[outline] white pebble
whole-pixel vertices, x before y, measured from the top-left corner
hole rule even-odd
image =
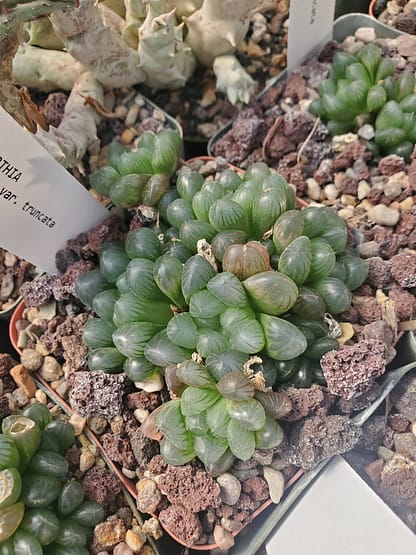
[[[367,197],[371,189],[371,188],[370,184],[366,181],[365,180],[361,180],[358,184],[357,189],[357,196],[358,200],[362,200]]]
[[[319,185],[317,181],[313,178],[309,178],[306,180],[307,186],[307,197],[313,200],[319,201],[321,197],[321,190]]]
[[[285,481],[283,473],[269,466],[265,466],[263,469],[263,474],[269,488],[269,492],[270,498],[273,503],[279,503],[284,492],[285,486]]]
[[[375,41],[376,37],[375,29],[371,27],[361,27],[356,30],[355,35],[356,38],[367,44]]]
[[[339,191],[334,184],[329,184],[325,186],[324,191],[325,197],[329,200],[335,200],[339,195]]]
[[[371,207],[368,212],[368,217],[375,223],[381,225],[392,226],[396,225],[399,220],[400,215],[399,211],[388,207],[382,204],[378,204],[378,205]]]

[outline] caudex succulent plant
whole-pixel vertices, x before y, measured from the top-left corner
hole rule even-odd
[[[84,492],[82,486],[78,480],[68,475],[68,462],[65,456],[66,451],[75,441],[74,428],[67,422],[54,420],[48,408],[40,402],[27,407],[21,415],[12,415],[3,419],[0,437],[0,555],[8,555],[17,553],[39,555],[45,554],[62,555],[87,555],[89,551],[86,546],[92,527],[105,518],[104,510],[98,503],[84,499]]]
[[[333,60],[330,77],[322,81],[319,86],[320,97],[311,103],[310,110],[313,114],[320,117],[326,122],[329,132],[333,135],[354,131],[367,123],[372,124],[374,128],[374,137],[366,143],[374,153],[397,154],[408,159],[416,142],[416,107],[415,78],[413,72],[406,70],[395,76],[395,65],[392,59],[383,56],[380,48],[373,44],[368,44],[353,55],[347,52],[337,52]]]
[[[273,386],[289,381],[300,387],[309,387],[313,381],[325,383],[319,361],[324,352],[338,348],[338,342],[331,334],[333,317],[350,308],[353,290],[362,284],[367,275],[367,264],[347,247],[346,223],[329,207],[320,206],[298,209],[294,189],[262,162],[249,167],[243,177],[230,168],[222,171],[215,180],[207,179],[185,167],[178,172],[176,186],[165,193],[158,202],[159,222],[155,229],[148,227],[136,228],[128,234],[124,245],[117,243],[104,243],[99,254],[99,267],[81,275],[76,282],[76,295],[96,313],[84,326],[83,340],[90,349],[89,369],[114,373],[123,372],[137,386],[149,391],[163,388],[163,376],[175,399],[161,410],[158,421],[164,436],[161,448],[163,456],[173,464],[180,464],[196,455],[208,465],[212,463],[212,453],[219,457],[248,459],[256,447],[277,445],[281,438],[281,428],[272,420],[276,418],[274,403],[280,404],[282,400],[278,395],[272,403]],[[174,418],[178,432],[169,423]]]

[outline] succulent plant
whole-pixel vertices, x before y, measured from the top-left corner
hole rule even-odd
[[[47,553],[88,553],[85,547],[90,529],[104,518],[104,509],[97,503],[85,500],[82,485],[74,478],[68,477],[68,463],[64,455],[67,450],[75,441],[73,426],[66,422],[54,420],[46,405],[37,404],[26,407],[22,415],[12,415],[3,419],[0,437],[0,554],[21,553]]]
[[[90,348],[89,369],[124,373],[139,387],[150,387],[162,373],[177,399],[161,410],[159,424],[165,436],[161,449],[166,459],[179,465],[197,455],[209,466],[213,452],[226,458],[251,456],[253,449],[260,445],[263,427],[278,429],[265,416],[261,401],[243,370],[244,364],[254,355],[262,360],[253,369],[262,372],[265,389],[289,381],[300,387],[309,387],[313,381],[325,383],[319,361],[324,352],[338,348],[338,342],[330,335],[325,313],[339,314],[349,308],[352,296],[350,291],[362,284],[367,275],[367,263],[347,248],[347,229],[344,221],[329,207],[319,206],[297,209],[293,190],[280,175],[272,173],[264,163],[251,165],[242,178],[231,169],[223,170],[216,180],[204,180],[201,175],[186,168],[179,171],[175,190],[166,192],[158,204],[161,221],[157,229],[138,228],[128,234],[124,245],[114,243],[104,244],[99,255],[100,267],[81,275],[76,282],[76,295],[96,313],[84,326],[84,343]],[[222,436],[204,421],[205,416],[210,419],[215,407],[230,426],[230,432]],[[263,416],[252,429],[242,425],[245,412],[236,411],[237,401]],[[170,418],[177,423],[178,439],[173,441]],[[239,435],[243,428],[246,437],[239,448]],[[198,431],[198,425],[207,432],[205,440]]]
[[[120,143],[113,142],[109,148],[108,164],[93,172],[90,176],[90,184],[92,188],[104,196],[109,198],[114,205],[129,208],[143,204],[149,206],[156,206],[163,194],[169,189],[170,179],[177,167],[182,146],[182,141],[178,132],[171,129],[163,129],[156,133],[149,131],[144,132],[140,139],[137,149],[133,151],[127,149]]]
[[[321,96],[310,104],[310,111],[326,121],[329,132],[333,135],[355,130],[367,122],[374,125],[374,139],[368,142],[368,147],[376,153],[395,154],[408,158],[416,141],[416,107],[415,78],[413,72],[406,70],[395,76],[395,65],[392,59],[383,56],[379,47],[372,43],[359,50],[355,56],[347,52],[337,52],[333,60],[330,77],[322,81],[318,88]]]

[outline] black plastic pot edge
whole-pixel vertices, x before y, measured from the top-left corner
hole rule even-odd
[[[361,13],[351,13],[339,17],[334,21],[333,30],[333,39],[340,42],[350,35],[353,35],[359,27],[369,27],[374,28],[378,36],[382,38],[393,38],[404,33],[382,23],[367,14]],[[214,151],[215,145],[232,127],[233,121],[230,121],[215,133],[208,142],[207,149],[209,155],[215,156]],[[260,98],[265,94],[268,89],[285,80],[289,76],[286,68],[275,78],[258,94],[256,98]]]

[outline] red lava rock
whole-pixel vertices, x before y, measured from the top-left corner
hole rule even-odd
[[[398,319],[401,321],[407,320],[412,318],[416,311],[416,297],[409,292],[405,290],[398,286],[396,286],[389,290],[388,294],[389,298],[395,302],[394,306]]]
[[[392,280],[389,263],[380,257],[371,257],[367,259],[368,267],[368,271],[367,282],[377,288],[381,288],[391,282]]]
[[[62,120],[64,115],[65,108],[67,101],[67,95],[62,92],[54,92],[49,94],[43,105],[43,112],[48,123],[54,127],[58,127]]]
[[[10,371],[17,363],[11,356],[10,354],[6,353],[0,353],[0,378],[2,378],[7,375],[8,375]]]
[[[34,282],[26,282],[20,287],[20,292],[27,307],[39,307],[48,302],[53,297],[53,285],[57,278],[57,277],[50,274],[43,274]]]
[[[88,246],[90,250],[97,253],[104,242],[114,241],[124,244],[126,233],[125,223],[121,219],[114,215],[111,215],[88,233]]]
[[[243,482],[242,487],[242,491],[247,494],[255,501],[263,501],[267,499],[269,495],[269,489],[267,484],[265,480],[258,476],[249,479]]]
[[[93,467],[84,476],[82,483],[86,499],[95,501],[100,504],[105,506],[113,502],[121,490],[121,482],[115,477],[111,471],[106,468],[101,468]]]
[[[295,424],[290,432],[289,443],[293,450],[292,458],[294,464],[306,470],[308,470],[316,466],[319,462],[332,455],[343,453],[350,450],[356,445],[362,434],[362,430],[350,421],[347,417],[339,415],[330,415],[325,417],[313,416]]]
[[[69,398],[69,402],[73,410],[83,416],[103,416],[107,418],[111,418],[121,413],[123,405],[122,397],[124,392],[125,382],[125,376],[121,374],[108,374],[98,371],[84,371],[71,373],[68,379],[68,384],[70,388]]]
[[[307,91],[306,82],[304,78],[300,75],[293,72],[286,80],[284,89],[283,96],[292,98],[295,103],[307,96]]]
[[[157,408],[161,403],[160,394],[156,392],[150,393],[143,391],[136,391],[127,395],[127,406],[132,410],[139,408],[150,411],[150,412]]]
[[[179,538],[186,545],[191,546],[197,543],[203,532],[202,526],[197,514],[180,505],[170,505],[169,507],[161,511],[158,516],[162,526],[169,530]]]
[[[397,155],[388,155],[380,158],[378,165],[378,169],[381,174],[387,176],[391,176],[396,173],[403,170],[405,166],[404,158]]]
[[[220,503],[220,487],[214,478],[203,469],[199,469],[190,464],[178,466],[167,465],[165,472],[158,477],[158,484],[160,489],[166,496],[170,503],[183,506],[188,510],[195,512],[199,512],[210,507],[218,507]]]
[[[379,485],[381,480],[381,474],[384,464],[384,460],[382,459],[377,459],[369,464],[365,467],[365,471],[368,476],[375,485]]]
[[[408,250],[406,250],[394,256],[390,261],[390,270],[393,277],[400,286],[404,288],[416,287],[416,252]]]
[[[362,297],[355,296],[353,299],[353,306],[357,309],[358,313],[358,322],[362,325],[369,324],[382,318],[382,314],[380,305],[374,297]]]
[[[146,469],[149,462],[159,451],[159,443],[146,437],[138,428],[134,432],[129,434],[130,446],[136,461],[136,472],[138,475],[142,475]]]
[[[136,465],[136,460],[131,450],[130,441],[108,433],[102,435],[100,438],[104,449],[111,460],[118,463],[123,467],[134,469]]]
[[[335,398],[326,387],[316,384],[312,384],[311,388],[297,388],[291,385],[280,386],[279,391],[285,392],[292,404],[292,408],[290,412],[280,420],[292,422],[314,414],[326,414],[327,410],[333,403]]]
[[[94,268],[96,266],[90,261],[79,260],[72,264],[66,269],[65,273],[54,282],[52,288],[54,298],[59,301],[69,300],[74,294],[74,290],[76,279],[82,274]]]
[[[0,420],[10,415],[11,411],[9,407],[9,400],[5,395],[1,395],[3,396],[0,396]]]
[[[307,137],[312,129],[314,122],[314,118],[311,114],[297,110],[291,110],[284,115],[283,120],[283,132],[286,138],[292,143],[299,143],[304,141]]]
[[[349,414],[356,411],[362,410],[366,408],[380,396],[382,389],[380,385],[374,382],[371,386],[360,395],[349,400],[343,399],[339,399],[337,405],[343,413]]]
[[[387,348],[383,342],[361,340],[357,344],[341,346],[338,350],[334,350],[327,353],[322,357],[321,362],[322,369],[330,392],[344,399],[349,400],[362,394],[373,382],[377,377],[385,372]]]
[[[380,494],[384,497],[394,506],[406,505],[410,507],[416,507],[416,462],[409,459],[396,453],[391,459],[384,464],[380,477]]]
[[[391,427],[395,432],[404,432],[408,429],[410,422],[407,418],[405,418],[402,414],[396,413],[397,414],[392,414],[389,416],[389,420],[388,420]]]
[[[407,374],[400,382],[392,392],[390,397],[393,405],[400,414],[412,422],[416,420],[416,375],[412,374]]]

